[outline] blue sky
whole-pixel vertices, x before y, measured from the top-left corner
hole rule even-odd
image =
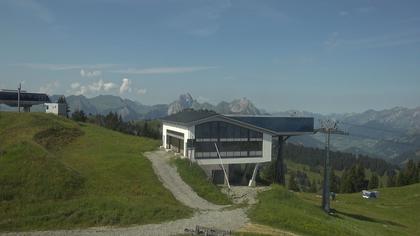
[[[167,103],[176,99],[179,94],[189,92],[198,100],[214,103],[246,96],[259,107],[272,111],[294,109],[325,113],[336,112],[357,112],[369,109],[382,109],[397,106],[416,107],[420,105],[420,1],[371,0],[333,1],[226,1],[155,1],[104,0],[70,1],[0,0],[0,88],[15,88],[20,80],[26,90],[46,92],[50,94],[81,94],[90,97],[100,94],[112,94],[136,100],[146,104]]]

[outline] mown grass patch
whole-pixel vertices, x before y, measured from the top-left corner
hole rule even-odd
[[[79,128],[67,128],[60,126],[55,126],[44,130],[43,130],[39,132],[34,135],[34,140],[38,143],[44,147],[49,150],[58,150],[63,146],[68,144],[80,136],[84,134],[83,133]]]
[[[224,205],[230,204],[232,203],[226,194],[222,193],[218,187],[209,181],[208,182],[205,172],[197,165],[199,164],[189,162],[187,159],[173,158],[170,162],[175,165],[183,181],[187,183],[198,195],[206,200],[215,204]]]

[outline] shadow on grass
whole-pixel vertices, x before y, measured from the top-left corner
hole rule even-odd
[[[334,210],[334,213],[339,214],[352,218],[363,221],[373,222],[374,223],[387,224],[406,228],[406,226],[392,221],[384,220],[377,219],[363,215],[348,213],[340,211]],[[342,217],[337,217],[340,218]]]

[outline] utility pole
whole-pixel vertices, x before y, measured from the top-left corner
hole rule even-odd
[[[21,87],[21,83],[19,83],[18,92],[18,112],[20,112],[20,101]]]
[[[326,213],[330,213],[330,176],[331,172],[330,157],[330,138],[331,134],[333,134],[348,135],[349,134],[343,131],[342,131],[337,128],[338,122],[337,122],[333,120],[321,120],[320,122],[321,128],[315,131],[316,132],[320,132],[325,134],[325,145],[326,155],[324,165],[324,175],[323,188],[322,203],[322,207]]]

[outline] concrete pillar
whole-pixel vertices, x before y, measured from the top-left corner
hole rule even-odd
[[[278,136],[277,153],[277,158],[275,164],[275,176],[274,182],[281,185],[285,185],[285,170],[283,156],[283,150],[284,140],[283,136]]]

